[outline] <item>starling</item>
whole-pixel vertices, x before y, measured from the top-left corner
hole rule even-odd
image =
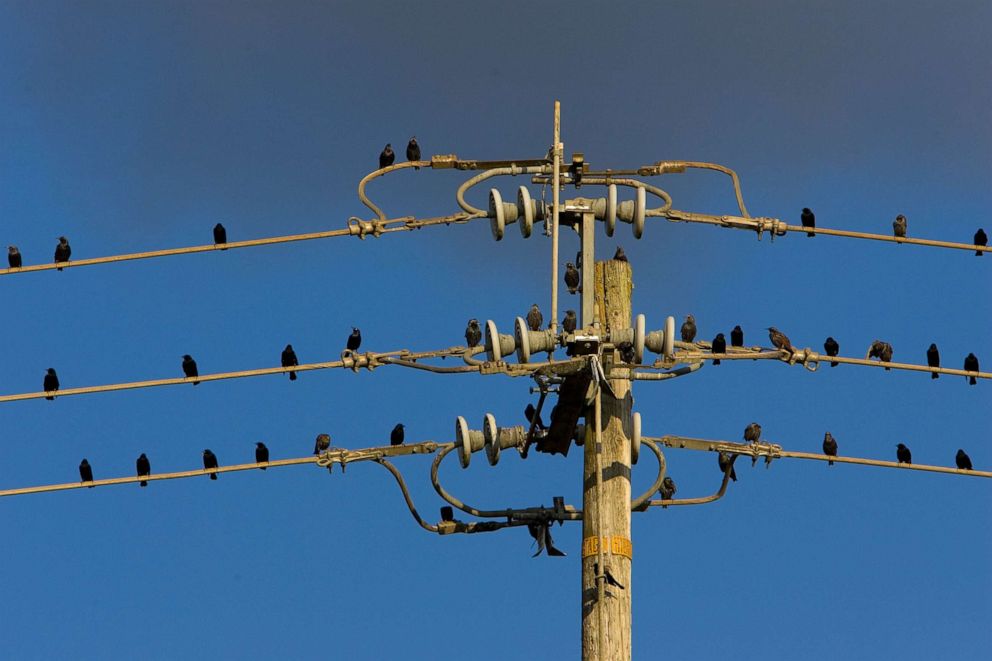
[[[629,340],[621,343],[617,346],[617,350],[619,351],[622,363],[631,364],[635,363],[636,355],[633,344]]]
[[[348,337],[346,345],[346,350],[353,352],[357,351],[361,345],[362,339],[361,333],[359,328],[353,327],[352,333]]]
[[[58,390],[60,386],[56,371],[52,368],[48,368],[43,381],[43,388],[45,392],[53,392]],[[47,395],[46,400],[53,401],[56,397]]]
[[[315,442],[314,455],[318,455],[323,452],[329,450],[331,439],[329,435],[325,433],[317,435]]]
[[[59,239],[59,243],[56,247],[54,255],[54,259],[55,263],[68,262],[71,255],[71,248],[66,237],[62,235]],[[56,270],[63,271],[62,267]]]
[[[560,557],[567,555],[564,552],[554,547],[552,538],[550,532],[550,521],[544,521],[528,523],[528,530],[530,534],[534,539],[537,545],[537,552],[531,557],[536,557],[547,548],[547,556]]]
[[[935,343],[932,343],[926,353],[928,366],[938,368],[940,367],[940,358],[938,349]],[[931,372],[931,378],[934,379],[940,378],[938,372]]]
[[[525,417],[528,422],[534,425],[535,429],[542,430],[547,429],[540,417],[538,415],[535,423],[534,418],[537,412],[533,404],[529,403],[525,409]]]
[[[803,227],[810,228],[815,228],[815,214],[808,208],[803,208],[801,215],[801,222]],[[811,237],[815,236],[815,232],[807,232],[807,236]]]
[[[404,441],[405,436],[404,431],[404,426],[401,422],[392,429],[390,436],[390,442],[391,446],[395,446],[402,445]]]
[[[872,342],[866,355],[866,360],[873,358],[877,358],[883,362],[890,362],[893,354],[893,347],[888,343],[877,339]],[[885,367],[887,371],[891,368]]]
[[[407,161],[417,161],[421,160],[421,149],[414,135],[409,141],[406,150]],[[415,166],[416,171],[420,169],[419,166]]]
[[[825,455],[832,456],[837,456],[838,452],[838,444],[830,432],[826,432],[824,436],[822,448]],[[828,465],[832,466],[835,463],[832,461],[828,461]]]
[[[752,422],[745,428],[743,436],[744,440],[750,443],[754,443],[759,442],[762,430],[761,425],[755,422]]]
[[[87,459],[84,457],[79,466],[79,472],[82,482],[92,482],[94,479],[92,469]],[[959,457],[963,453],[959,450]],[[92,489],[92,486],[88,487]],[[970,469],[970,462],[969,467]]]
[[[8,262],[10,268],[22,268],[22,257],[17,247],[11,244],[8,248]]]
[[[214,453],[208,449],[203,450],[203,461],[204,469],[209,470],[218,468],[218,460]],[[210,480],[217,480],[217,474],[215,472],[210,474]]]
[[[963,369],[966,371],[979,372],[979,363],[978,359],[973,353],[969,353],[965,359]],[[977,385],[977,380],[975,376],[966,377],[969,381],[970,385]]]
[[[562,330],[567,334],[571,334],[575,332],[577,325],[577,321],[576,312],[573,310],[567,310],[565,316],[562,321]]]
[[[567,262],[565,270],[564,279],[569,294],[576,294],[579,288],[580,282],[580,274],[578,270],[572,262]]]
[[[963,449],[958,449],[955,459],[957,468],[963,470],[973,470],[972,462],[967,454]]]
[[[141,477],[150,475],[150,461],[143,452],[136,461],[137,476]],[[148,483],[147,481],[140,481],[140,487],[146,487]]]
[[[617,261],[628,262],[627,256],[626,256],[622,246],[618,246],[612,259]]]
[[[789,338],[775,327],[768,327],[770,341],[776,348],[794,353],[795,349],[791,344]]]
[[[543,323],[543,316],[537,304],[535,302],[530,309],[526,317],[526,320],[529,328],[533,331],[539,331]]]
[[[227,243],[227,237],[226,230],[221,223],[217,223],[213,229],[213,237],[215,245],[222,245]]]
[[[187,354],[183,356],[182,368],[186,378],[194,378],[198,376],[198,370],[196,362],[190,355]],[[194,381],[192,385],[198,385],[199,381]]]
[[[883,362],[891,362],[893,354],[893,350],[892,345],[886,342],[882,351],[880,355],[880,360]],[[886,367],[886,371],[890,371],[890,368]]]
[[[290,367],[299,365],[297,356],[291,344],[287,344],[281,355],[281,363],[282,367]],[[291,371],[289,374],[289,380],[296,380],[297,376],[295,371]]]
[[[908,447],[906,447],[902,442],[897,445],[897,457],[898,463],[902,463],[911,464],[911,453]]]
[[[893,223],[893,232],[895,237],[903,238],[906,237],[907,231],[907,220],[905,216],[899,213]]]
[[[980,246],[984,247],[987,246],[988,238],[983,228],[979,228],[974,236],[974,243],[976,246]],[[980,250],[976,250],[975,256],[982,256],[984,252]],[[16,252],[16,247],[10,247]]]
[[[624,585],[619,582],[612,574],[608,567],[605,567],[603,574],[603,578],[608,585],[616,587],[622,590],[625,589]],[[594,572],[597,576],[599,573],[599,568],[598,563],[594,563]]]
[[[718,333],[712,342],[711,347],[711,353],[726,353],[726,341],[723,333]],[[721,364],[721,359],[713,359],[713,365],[717,365]]]
[[[676,485],[672,478],[666,476],[663,480],[662,484],[659,490],[659,492],[663,500],[671,500],[676,492],[677,490]],[[667,505],[663,505],[663,508],[667,508]]]
[[[824,350],[827,355],[832,357],[838,355],[839,351],[839,345],[833,337],[828,337],[824,343]],[[835,367],[840,363],[833,361],[830,364],[831,367]]]
[[[680,329],[681,335],[681,340],[684,342],[690,343],[694,341],[697,331],[694,316],[690,314],[688,314]]]
[[[482,332],[478,320],[473,318],[469,320],[465,332],[465,339],[468,347],[472,348],[478,346],[481,340]]]
[[[719,452],[718,457],[718,463],[721,470],[725,475],[729,469],[730,480],[737,481],[736,474],[733,464],[736,460],[738,455],[731,455],[725,452]]]
[[[262,442],[256,442],[255,457],[256,463],[269,463],[269,451],[266,445]],[[262,466],[260,470],[266,470],[266,467]]]
[[[744,347],[744,334],[742,329],[740,325],[736,325],[731,332],[731,346],[736,347]]]
[[[391,166],[395,160],[395,154],[390,144],[387,144],[379,156],[379,168],[382,169]]]

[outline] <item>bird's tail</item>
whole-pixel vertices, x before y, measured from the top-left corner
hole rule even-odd
[[[975,255],[978,256],[982,256],[983,254],[983,252],[977,249]]]
[[[834,462],[832,460],[828,460],[828,466],[830,466],[834,465]]]
[[[931,374],[931,378],[934,379],[935,379],[939,378],[939,374],[935,372]]]
[[[260,467],[260,469],[264,471],[265,469],[266,471],[266,467]]]
[[[840,363],[836,362],[831,362],[830,365],[831,367],[835,367]]]
[[[815,233],[811,232],[807,232],[807,237],[814,237],[815,235]]]
[[[297,380],[297,376],[295,372],[290,372],[289,375],[289,380]]]
[[[976,377],[972,377],[974,376],[970,377],[970,385],[976,385],[977,383]]]
[[[141,487],[145,487],[149,484],[148,483],[147,481],[144,481],[140,482],[140,484]]]
[[[54,401],[55,398],[51,396],[47,396],[45,399],[49,401]]]
[[[210,479],[213,480],[217,480],[217,474],[215,473],[211,473],[210,475]]]
[[[721,360],[719,359],[714,359],[713,361],[713,365],[717,365],[721,364]]]
[[[732,467],[731,469],[730,476],[732,480],[736,482],[737,480],[735,469]]]

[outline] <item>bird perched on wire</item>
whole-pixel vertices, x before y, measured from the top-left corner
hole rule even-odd
[[[362,340],[360,329],[354,326],[352,332],[349,336],[346,343],[346,349],[349,351],[354,352],[358,350],[361,344]]]
[[[940,368],[940,358],[938,349],[935,343],[932,343],[929,347],[926,353],[927,361],[929,367]],[[939,374],[936,372],[931,372],[931,379],[935,379],[939,378]]]
[[[287,344],[281,355],[281,363],[282,367],[293,367],[299,365],[298,359],[291,344]],[[297,380],[297,375],[295,371],[291,371],[289,374],[289,380]]]
[[[71,249],[68,240],[65,236],[61,236],[55,250],[54,257],[54,263],[68,262],[71,255]],[[62,271],[62,268],[58,268],[57,271]]]
[[[688,314],[685,319],[685,320],[680,329],[681,340],[684,342],[690,343],[694,341],[697,333],[697,329],[694,317],[692,314]]]
[[[524,412],[526,420],[536,428],[534,429],[542,430],[547,429],[532,403],[528,403]],[[536,423],[534,419],[537,415]]]
[[[22,257],[16,245],[10,245],[8,248],[8,263],[10,268],[22,268]]]
[[[911,452],[910,452],[909,448],[902,443],[898,443],[896,447],[897,447],[897,457],[898,463],[902,463],[911,464],[912,462]]]
[[[986,247],[988,243],[988,238],[983,228],[979,228],[975,233],[973,241],[976,246]],[[975,256],[982,256],[984,253],[984,251],[976,250]]]
[[[85,457],[79,465],[79,472],[82,482],[91,482],[94,480],[93,473],[92,469],[87,459]]]
[[[746,442],[754,443],[759,442],[762,430],[761,425],[755,422],[751,422],[744,430],[743,437]]]
[[[966,371],[979,372],[979,362],[974,353],[969,353],[965,359],[963,369]],[[970,385],[977,385],[977,380],[975,376],[966,377],[969,381]]]
[[[137,476],[141,477],[150,475],[151,468],[150,467],[150,462],[145,453],[142,453],[136,461],[136,468]],[[147,481],[140,481],[140,487],[146,487],[148,483]]]
[[[815,214],[808,208],[802,208],[801,221],[803,227],[810,228],[815,228]],[[815,236],[815,232],[807,232],[807,236],[811,237]]]
[[[188,354],[183,356],[182,368],[186,378],[194,378],[198,376],[198,369],[195,360]],[[198,385],[200,381],[194,381],[192,385]]]
[[[722,353],[726,353],[726,341],[723,333],[718,333],[711,343],[711,352],[717,354]],[[721,359],[713,359],[713,365],[717,365],[721,364]]]
[[[822,446],[824,454],[830,456],[837,456],[838,452],[838,445],[836,441],[829,431],[825,433]],[[828,461],[828,465],[830,466],[834,465],[834,461]]]
[[[537,552],[531,557],[537,557],[542,551],[547,550],[547,555],[553,557],[563,557],[567,554],[554,546],[550,531],[551,524],[550,519],[538,522],[533,522],[528,524],[528,531],[537,544]]]
[[[636,354],[633,343],[625,341],[617,345],[617,349],[620,354],[621,360],[623,363],[632,364],[636,362]]]
[[[472,348],[478,346],[481,340],[482,336],[481,328],[477,319],[473,318],[468,321],[468,322],[465,332],[465,339],[468,347]]]
[[[45,392],[54,392],[59,389],[60,385],[58,377],[54,368],[48,368],[45,376],[43,380],[43,388]],[[56,398],[53,396],[46,396],[46,400],[52,401]]]
[[[203,464],[205,470],[218,469],[218,461],[216,455],[209,449],[205,449],[203,452]],[[217,474],[215,472],[210,474],[210,480],[217,480]]]
[[[788,351],[790,354],[795,353],[795,349],[786,335],[774,327],[768,327],[770,341],[777,349]]]
[[[662,500],[671,500],[677,491],[676,485],[674,481],[671,477],[666,476],[663,480],[662,484],[659,490]],[[663,505],[662,508],[667,508],[667,505]]]
[[[738,455],[730,455],[729,453],[720,451],[718,455],[718,464],[722,473],[726,474],[729,469],[729,473],[730,479],[736,482],[737,480],[734,464]]]
[[[269,463],[269,451],[264,442],[256,442],[255,457],[256,463]],[[266,470],[266,467],[262,466],[260,470]]]
[[[537,304],[534,303],[527,314],[526,319],[529,329],[533,331],[540,331],[543,324],[543,316]]]
[[[395,158],[395,154],[390,144],[387,144],[379,156],[379,168],[382,169],[393,165]]]
[[[327,451],[330,447],[331,439],[329,435],[325,433],[322,433],[317,435],[315,440],[314,455],[318,455],[323,452]]]
[[[214,244],[218,245],[222,245],[227,243],[227,235],[225,227],[219,222],[213,227],[213,234]]]
[[[973,470],[971,459],[963,449],[958,449],[955,459],[957,468],[963,470]]]
[[[824,343],[824,350],[827,355],[831,357],[837,356],[839,352],[839,343],[832,337],[828,337]],[[831,367],[836,367],[839,363],[833,360],[830,364]]]
[[[907,218],[900,213],[893,222],[893,233],[895,237],[904,238],[907,234]]]
[[[570,334],[574,333],[577,327],[577,318],[575,310],[566,310],[565,316],[562,321],[562,329],[566,334]]]
[[[731,332],[731,346],[736,347],[744,347],[744,334],[742,329],[740,325],[736,325]]]
[[[390,442],[391,446],[397,446],[403,444],[405,436],[404,429],[405,427],[402,423],[398,423],[392,430],[390,436]]]
[[[568,290],[569,294],[576,294],[580,285],[580,273],[572,262],[567,262],[566,264],[564,276],[564,281]]]
[[[409,141],[406,150],[406,156],[408,161],[421,161],[421,149],[414,135]],[[420,166],[415,166],[416,171],[420,169]]]
[[[618,245],[614,255],[612,259],[616,261],[628,262],[628,259],[622,247]]]
[[[877,358],[883,362],[891,362],[893,351],[892,345],[886,342],[876,339],[870,346],[865,359]],[[886,367],[886,371],[890,371],[890,368]]]

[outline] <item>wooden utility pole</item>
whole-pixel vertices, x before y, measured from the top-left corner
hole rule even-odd
[[[586,432],[584,448],[583,495],[582,595],[582,661],[628,661],[631,657],[631,569],[632,547],[630,537],[631,408],[632,400],[630,381],[625,380],[609,380],[609,388],[601,387],[599,407],[593,406],[586,412]],[[603,334],[610,329],[631,328],[632,271],[629,262],[609,260],[595,263],[595,318]],[[613,360],[613,355],[606,354],[603,358],[606,368]],[[599,443],[597,439],[597,407],[599,411]]]

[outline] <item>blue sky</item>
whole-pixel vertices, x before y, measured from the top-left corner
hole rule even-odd
[[[593,167],[633,167],[665,159],[710,160],[738,170],[750,212],[796,222],[809,205],[823,226],[887,233],[896,213],[906,214],[911,235],[968,242],[979,225],[990,229],[992,7],[981,2],[759,3],[506,3],[485,8],[464,3],[103,3],[3,2],[0,10],[0,245],[18,244],[27,264],[50,260],[58,235],[67,234],[78,258],[210,242],[211,226],[223,221],[231,240],[340,228],[350,216],[368,217],[354,190],[387,141],[400,149],[414,133],[426,152],[481,159],[536,158],[550,145],[552,101],[561,99],[565,152],[582,151]],[[389,474],[374,465],[353,465],[344,476],[306,467],[6,499],[0,505],[4,544],[0,637],[10,658],[474,658],[575,658],[579,652],[579,525],[554,530],[567,559],[536,558],[525,530],[440,538],[415,527]],[[718,504],[637,514],[633,523],[634,654],[701,659],[965,659],[988,651],[992,610],[992,512],[985,480],[784,460],[767,469],[740,467],[740,480]],[[370,240],[339,239],[2,277],[3,394],[38,390],[47,367],[56,367],[65,387],[180,376],[181,355],[191,353],[204,373],[276,365],[281,347],[292,341],[302,362],[336,359],[353,324],[361,327],[369,350],[432,349],[458,344],[469,316],[507,327],[535,301],[549,307],[547,239],[510,233],[498,244],[478,222]],[[194,469],[207,446],[225,463],[248,462],[259,439],[280,459],[308,454],[318,431],[349,448],[385,443],[395,422],[406,422],[408,440],[450,440],[455,416],[520,424],[529,381],[473,375],[441,376],[386,367],[371,374],[331,371],[117,393],[3,404],[0,486],[71,482],[84,455],[99,478],[132,474],[136,455],[146,451],[155,471]],[[923,363],[931,341],[955,368],[971,350],[988,364],[991,260],[963,252],[801,235],[758,241],[750,233],[656,221],[637,242],[621,227],[614,239],[596,236],[601,259],[622,242],[635,270],[634,309],[659,328],[665,315],[695,314],[703,339],[741,323],[749,341],[764,342],[763,326],[778,325],[798,345],[816,348],[832,334],[846,355],[861,355],[875,337],[893,343],[896,360]],[[646,432],[737,440],[748,421],[761,421],[767,440],[814,452],[829,429],[845,454],[893,459],[897,442],[909,445],[917,462],[951,465],[958,446],[982,469],[991,467],[988,383],[847,366],[812,373],[778,364],[735,362],[666,383],[637,383],[634,393]],[[580,501],[581,453],[444,467],[443,478],[460,497],[492,508]],[[453,213],[459,173],[423,170],[377,181],[370,190],[392,216]],[[732,190],[716,173],[695,173],[658,180],[683,210],[732,212]],[[708,494],[719,479],[713,455],[671,451],[666,455],[681,496]],[[429,485],[429,458],[398,459],[422,513],[435,520],[440,502]],[[633,471],[636,492],[653,478],[650,459]],[[562,255],[574,254],[578,238],[564,235]],[[507,197],[523,179],[497,183]]]

